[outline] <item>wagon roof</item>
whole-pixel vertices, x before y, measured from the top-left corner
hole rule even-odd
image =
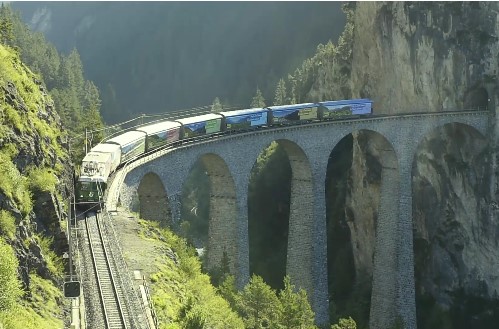
[[[83,162],[90,162],[94,161],[100,163],[104,163],[110,160],[110,155],[109,153],[105,153],[90,151],[92,152],[87,153],[83,160]]]
[[[350,99],[352,100],[347,100],[329,101],[320,102],[318,103],[325,106],[330,105],[336,105],[349,104],[368,103],[372,103],[372,100],[368,99]]]
[[[137,131],[141,131],[146,133],[148,134],[152,134],[156,133],[170,129],[176,128],[180,128],[181,124],[177,122],[169,121],[164,121],[162,122],[156,123],[149,125],[143,126],[136,129]]]
[[[106,143],[114,143],[118,144],[122,146],[126,145],[137,140],[145,137],[145,133],[140,131],[129,131],[125,133],[124,133],[106,141]]]
[[[193,123],[206,121],[216,119],[222,119],[222,117],[220,114],[210,113],[208,114],[206,114],[198,116],[180,119],[176,120],[176,121],[181,123],[182,124],[188,124]]]
[[[102,144],[98,144],[91,149],[91,152],[112,153],[113,153],[120,149],[120,146],[115,144],[100,143]]]
[[[272,110],[277,110],[294,109],[309,108],[313,107],[317,107],[319,105],[316,103],[304,103],[302,104],[287,105],[273,106],[269,106],[268,108]]]
[[[245,109],[232,111],[228,111],[220,112],[221,115],[226,116],[235,116],[247,114],[257,113],[264,112],[268,112],[268,109],[262,108],[254,108],[250,109]]]

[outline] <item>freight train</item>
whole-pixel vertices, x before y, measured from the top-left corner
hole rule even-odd
[[[372,101],[368,99],[355,99],[351,100],[330,101],[247,109],[207,114],[170,121],[163,121],[136,127],[132,130],[123,133],[94,146],[86,155],[83,160],[80,174],[75,191],[77,205],[101,205],[109,176],[119,167],[128,161],[138,158],[142,155],[162,148],[212,136],[216,134],[229,134],[258,129],[308,123],[334,119],[356,117],[366,115],[372,115]]]

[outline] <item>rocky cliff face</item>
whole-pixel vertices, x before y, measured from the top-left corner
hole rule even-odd
[[[484,82],[494,81],[498,71],[497,53],[499,52],[497,15],[499,10],[499,4],[495,2],[389,2],[361,2],[356,6],[351,79],[352,96],[370,97],[374,99],[377,113],[395,113],[421,111],[434,111],[473,108],[486,105],[488,96],[481,86]]]
[[[484,298],[496,298],[499,290],[499,280],[496,266],[499,255],[498,243],[499,229],[495,218],[489,216],[487,211],[489,202],[488,193],[490,173],[489,169],[490,153],[487,140],[473,131],[456,125],[443,127],[442,131],[427,136],[420,148],[413,169],[413,218],[415,230],[414,237],[416,258],[415,271],[419,293],[432,295],[440,305],[451,306],[453,302],[453,294],[462,289],[467,294]]]

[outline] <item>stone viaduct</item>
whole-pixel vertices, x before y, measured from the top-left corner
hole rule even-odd
[[[165,216],[167,205],[171,208],[173,220],[180,221],[180,197],[183,184],[195,162],[201,159],[206,166],[211,183],[209,236],[207,250],[208,265],[220,262],[224,249],[228,254],[231,266],[240,287],[249,280],[248,187],[252,168],[259,154],[273,141],[280,143],[286,150],[292,170],[290,214],[286,271],[294,284],[307,290],[318,324],[328,323],[328,292],[325,181],[329,157],[336,144],[348,134],[361,130],[372,131],[384,137],[387,144],[379,149],[383,163],[380,203],[376,231],[370,321],[370,327],[374,329],[388,329],[397,316],[404,320],[406,328],[416,329],[416,318],[413,244],[411,171],[415,154],[422,139],[432,131],[450,123],[461,124],[486,136],[494,135],[495,113],[484,111],[463,111],[372,117],[296,126],[225,136],[158,152],[128,165],[116,174],[109,191],[108,210],[115,209],[118,199],[122,207],[129,208],[138,196],[143,210],[153,211],[157,217]]]

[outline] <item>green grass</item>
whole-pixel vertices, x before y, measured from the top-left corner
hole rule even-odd
[[[14,217],[10,214],[10,212],[4,210],[0,210],[0,235],[6,237],[11,240],[14,239],[16,230],[16,226]]]
[[[192,247],[188,246],[185,240],[175,235],[167,229],[159,228],[159,224],[151,222],[140,220],[141,229],[139,233],[144,239],[162,241],[165,248],[170,248],[177,257],[177,262],[166,256],[156,260],[155,265],[159,270],[151,276],[152,301],[160,323],[160,329],[185,328],[194,328],[200,321],[204,324],[203,328],[244,328],[242,320],[235,312],[231,310],[229,304],[220,296],[216,292],[215,288],[211,285],[209,276],[201,272],[201,264]]]
[[[29,189],[26,177],[22,176],[15,166],[11,161],[10,156],[0,151],[0,178],[0,189],[5,195],[11,199],[13,199],[16,205],[23,215],[27,215],[33,209],[32,195]]]
[[[64,272],[64,268],[62,258],[55,253],[52,248],[53,242],[53,238],[40,235],[35,235],[35,238],[41,248],[44,258],[47,262],[47,266],[49,270],[52,274],[57,277],[62,277]]]
[[[56,189],[57,179],[54,173],[54,170],[47,168],[41,168],[33,167],[28,170],[28,181],[30,189],[34,192],[39,191],[46,192],[55,193]]]
[[[0,328],[5,329],[56,329],[63,328],[62,309],[58,302],[63,298],[61,290],[54,286],[52,282],[41,278],[34,274],[30,274],[32,298],[28,301],[22,301],[7,311],[0,311]]]

